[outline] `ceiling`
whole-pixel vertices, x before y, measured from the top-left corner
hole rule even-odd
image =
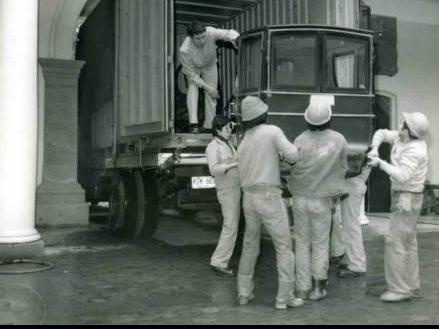
[[[249,7],[257,4],[260,0],[174,0],[175,20],[176,24],[186,24],[195,20],[206,23],[210,25],[218,25],[240,14]]]

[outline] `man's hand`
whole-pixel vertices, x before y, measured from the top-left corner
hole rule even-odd
[[[375,156],[376,157],[370,157],[369,155],[369,159],[368,164],[372,166],[372,167],[376,167],[380,165],[381,159],[379,157]]]
[[[368,155],[368,158],[379,157],[378,148],[376,147],[372,147],[372,148],[367,155]]]
[[[219,95],[218,90],[209,86],[205,86],[207,87],[205,88],[206,92],[210,95],[210,97],[214,99],[218,99],[219,97]]]

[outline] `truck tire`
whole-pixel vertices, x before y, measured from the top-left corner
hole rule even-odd
[[[152,236],[156,230],[159,220],[159,216],[160,212],[158,187],[157,185],[156,174],[154,170],[149,170],[144,172],[143,177],[144,189],[145,195],[144,200],[145,208],[143,226],[142,231],[143,235],[148,238]]]
[[[129,198],[128,203],[130,206],[127,210],[127,215],[124,227],[125,236],[131,238],[135,238],[139,237],[142,233],[145,217],[146,212],[145,193],[145,189],[144,185],[142,172],[140,170],[136,170],[130,174],[130,181],[131,179]]]
[[[113,184],[110,195],[109,200],[109,226],[111,234],[115,236],[121,236],[123,232],[126,219],[127,207],[127,181],[126,176],[120,173],[116,173],[113,178]]]

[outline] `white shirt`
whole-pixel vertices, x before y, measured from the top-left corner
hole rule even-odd
[[[307,130],[298,136],[294,143],[299,149],[299,159],[296,164],[292,166],[290,178],[288,180],[288,188],[292,194],[300,195],[310,197],[332,197],[346,193],[345,178],[345,174],[348,168],[347,163],[347,142],[343,135],[331,129],[327,129],[322,131],[313,131]]]
[[[261,124],[246,131],[243,139],[238,148],[239,171],[242,187],[251,187],[259,185],[265,185],[269,186],[280,187],[280,156],[280,152],[288,163],[294,163],[298,158],[298,152],[296,146],[291,143],[285,136],[282,130],[278,127],[273,125]]]
[[[180,60],[183,66],[182,70],[189,80],[193,81],[200,88],[203,81],[200,76],[199,70],[203,68],[209,67],[217,64],[216,40],[233,41],[237,39],[240,35],[236,30],[230,30],[218,29],[208,26],[206,29],[206,41],[203,48],[196,47],[193,43],[191,37],[186,37],[180,48],[179,55],[180,53]]]
[[[391,152],[391,164],[381,160],[379,167],[389,175],[392,185],[392,189],[397,191],[414,192],[423,192],[428,169],[428,153],[427,146],[424,140],[416,139],[406,142],[402,142],[399,137],[399,132],[385,129],[380,129],[374,135],[372,142],[372,147],[378,147],[381,143],[385,142],[393,145]]]
[[[215,181],[216,189],[219,190],[226,188],[240,188],[240,184],[238,168],[234,167],[226,171],[226,165],[237,161],[237,152],[233,145],[230,142],[226,144],[224,141],[216,137],[209,144],[206,149],[206,154],[210,173],[214,177]]]

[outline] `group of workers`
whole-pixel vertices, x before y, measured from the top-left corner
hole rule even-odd
[[[338,228],[341,232],[345,255],[339,264],[338,276],[344,278],[364,275],[366,271],[366,257],[360,224],[358,220],[368,177],[371,167],[378,167],[389,175],[392,183],[392,210],[390,227],[385,240],[385,276],[388,289],[380,298],[386,302],[396,302],[420,296],[420,286],[416,231],[416,224],[421,208],[428,161],[427,148],[424,138],[428,129],[428,120],[421,112],[404,113],[404,119],[399,131],[378,130],[372,140],[372,145],[367,157],[357,157],[360,170],[349,170],[347,162],[348,154],[347,142],[343,136],[330,128],[332,113],[331,105],[326,102],[311,101],[305,112],[305,119],[309,127],[291,143],[279,127],[267,124],[268,106],[256,96],[246,96],[241,103],[242,126],[245,132],[237,150],[231,141],[233,124],[228,117],[216,116],[212,124],[214,138],[206,149],[209,169],[215,180],[218,198],[224,219],[219,241],[211,260],[211,266],[216,272],[226,275],[235,275],[229,264],[236,241],[240,216],[241,192],[243,192],[242,203],[246,224],[237,277],[238,305],[247,305],[254,297],[254,270],[259,253],[262,224],[271,237],[275,248],[278,279],[278,288],[275,309],[302,306],[304,299],[319,300],[327,296],[328,271],[329,267],[331,227],[335,229],[334,211],[339,200],[339,205],[342,225]],[[282,199],[280,165],[282,160],[292,167],[287,187],[292,194],[295,251],[294,255],[287,211]],[[393,144],[390,164],[378,157],[378,147],[384,142]]]
[[[241,204],[241,196],[245,220],[245,232],[237,276],[238,305],[247,305],[254,297],[254,271],[259,252],[262,225],[267,230],[275,247],[278,284],[275,309],[303,306],[304,299],[319,300],[327,296],[327,290],[331,235],[343,241],[344,257],[340,262],[338,276],[343,277],[355,277],[366,273],[366,258],[359,219],[367,179],[372,167],[377,167],[389,175],[392,186],[391,222],[385,241],[385,277],[388,290],[379,298],[386,302],[396,302],[420,296],[420,285],[416,230],[416,223],[422,207],[424,184],[429,163],[425,137],[428,131],[428,119],[420,112],[404,113],[399,131],[379,130],[374,134],[368,155],[354,157],[350,167],[348,165],[348,144],[343,135],[331,129],[332,108],[330,103],[321,99],[312,100],[304,113],[308,128],[291,143],[279,127],[267,124],[268,107],[259,97],[247,96],[241,101],[241,121],[244,134],[237,148],[232,141],[233,122],[226,116],[215,116],[217,78],[215,40],[235,41],[240,34],[233,30],[222,30],[191,24],[188,30],[189,35],[180,50],[183,69],[190,81],[187,102],[193,132],[197,132],[196,103],[199,86],[206,91],[206,116],[204,127],[212,129],[213,139],[206,150],[210,173],[214,178],[224,220],[220,238],[210,263],[215,272],[225,275],[235,275],[229,264],[237,238]],[[282,199],[280,161],[292,166],[287,186],[292,195],[292,206],[294,217],[294,255],[288,213]],[[378,149],[381,143],[393,144],[390,163],[379,158]],[[334,219],[339,215],[339,223]]]

